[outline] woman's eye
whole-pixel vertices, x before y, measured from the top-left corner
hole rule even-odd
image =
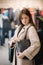
[[[20,19],[23,20],[23,18]]]
[[[27,19],[27,17],[24,18]]]
[[[28,18],[26,16],[25,18],[21,18],[21,20],[26,19]]]

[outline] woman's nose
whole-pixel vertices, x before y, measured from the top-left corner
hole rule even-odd
[[[25,20],[26,19],[21,20],[24,22]]]

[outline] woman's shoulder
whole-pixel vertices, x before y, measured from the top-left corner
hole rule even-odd
[[[27,24],[29,25],[25,26],[26,29],[30,29],[35,28],[35,26],[31,24]]]
[[[28,31],[36,31],[36,30],[35,26],[31,25],[28,27]]]
[[[32,25],[31,24],[29,28],[31,29],[35,29],[36,28]]]

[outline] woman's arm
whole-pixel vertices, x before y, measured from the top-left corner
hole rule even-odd
[[[24,50],[23,54],[31,60],[31,58],[32,60],[34,56],[39,52],[40,48],[40,42],[36,31],[34,27],[32,26],[31,26],[28,31],[28,36],[31,43],[31,46],[25,50]]]

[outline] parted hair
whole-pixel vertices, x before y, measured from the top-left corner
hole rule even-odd
[[[23,8],[25,9],[22,9],[19,15],[18,21],[19,19],[18,25],[20,25],[25,26],[22,24],[21,17],[22,19],[22,14],[26,14],[29,18],[29,23],[30,23],[34,25],[32,18],[32,16],[30,12],[27,8]]]

